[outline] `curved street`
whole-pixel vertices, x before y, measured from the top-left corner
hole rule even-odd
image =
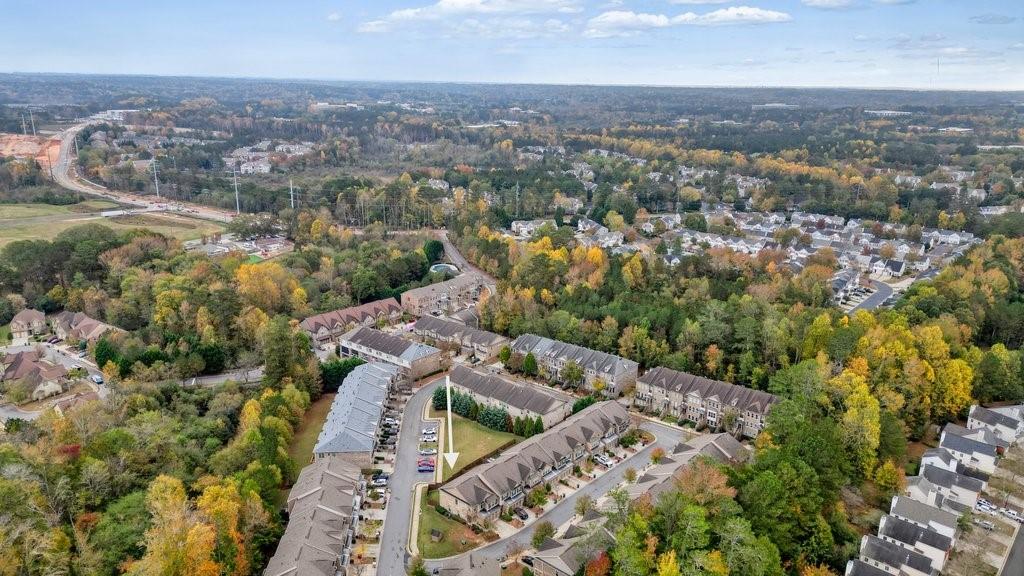
[[[424,406],[443,377],[439,377],[417,390],[407,403],[399,439],[395,468],[389,483],[390,498],[388,502],[386,518],[381,535],[381,546],[378,560],[377,575],[382,576],[404,574],[410,557],[408,548],[416,483],[432,481],[431,474],[417,474],[412,465],[416,458],[420,429],[427,423],[422,420]],[[680,429],[650,420],[643,420],[639,427],[655,435],[656,440],[576,492],[561,501],[526,527],[512,535],[463,554],[443,559],[424,560],[428,569],[442,568],[459,561],[471,554],[476,558],[485,557],[500,561],[512,547],[528,548],[537,521],[548,520],[556,527],[570,520],[575,514],[575,502],[584,493],[598,499],[622,481],[628,468],[642,469],[649,461],[651,452],[658,446],[669,452],[685,437]]]

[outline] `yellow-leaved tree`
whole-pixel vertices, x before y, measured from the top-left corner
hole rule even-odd
[[[161,475],[152,482],[147,492],[146,503],[152,517],[152,524],[145,536],[146,551],[142,558],[132,564],[128,574],[140,576],[219,576],[222,567],[212,559],[216,543],[216,533],[213,527],[204,522],[187,497],[182,482],[177,478]]]

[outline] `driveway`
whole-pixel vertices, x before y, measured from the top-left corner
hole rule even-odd
[[[405,407],[400,430],[394,469],[390,477],[388,489],[389,493],[385,521],[381,531],[380,550],[378,557],[377,572],[380,576],[402,575],[406,573],[406,559],[411,517],[415,496],[414,484],[433,482],[433,473],[418,473],[416,468],[421,430],[427,423],[422,420],[425,405],[430,401],[435,388],[444,382],[444,374],[422,386],[410,398]],[[438,462],[442,455],[437,455]]]
[[[461,555],[439,560],[426,560],[425,564],[429,569],[442,568],[451,563],[455,563],[471,553],[476,560],[482,557],[498,560],[506,555],[511,546],[516,546],[522,549],[529,548],[534,529],[540,520],[546,520],[556,527],[570,520],[575,514],[575,502],[581,496],[586,494],[596,499],[602,496],[621,482],[627,469],[632,467],[639,471],[650,461],[650,453],[659,446],[669,453],[685,436],[679,429],[645,419],[639,427],[655,435],[656,441],[618,464],[610,470],[560,502],[522,530],[508,537]],[[402,572],[379,572],[380,575],[389,574],[401,574]]]
[[[874,310],[883,304],[894,292],[893,288],[886,284],[872,279],[869,281],[875,292],[856,306],[850,310],[851,313],[861,309],[868,310]]]

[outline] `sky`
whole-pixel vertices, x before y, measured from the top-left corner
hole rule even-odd
[[[141,74],[358,80],[715,86],[834,86],[933,89],[1024,90],[1024,0],[293,0],[289,1],[231,0],[120,1],[116,0],[0,0],[3,32],[0,37],[0,71]]]

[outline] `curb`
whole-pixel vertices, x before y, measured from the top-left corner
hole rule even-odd
[[[411,517],[407,545],[407,550],[411,557],[418,557],[419,553],[417,541],[420,510],[422,499],[422,494],[429,486],[425,483],[419,482],[414,485],[414,500],[411,509]]]

